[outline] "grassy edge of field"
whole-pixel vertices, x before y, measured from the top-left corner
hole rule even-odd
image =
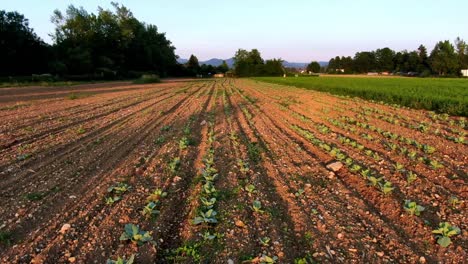
[[[339,77],[298,78],[292,77],[288,78],[278,77],[253,77],[252,80],[312,90],[345,96],[359,97],[363,99],[409,107],[416,109],[424,109],[440,113],[468,117],[468,80],[460,79],[435,79],[405,78],[379,78]],[[427,84],[434,84],[432,85],[425,86]]]

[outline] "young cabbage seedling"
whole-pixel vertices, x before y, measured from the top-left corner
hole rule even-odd
[[[214,198],[214,197],[208,200],[207,198],[203,197],[200,198],[200,199],[203,205],[206,209],[209,209],[213,208],[213,207],[216,202],[216,198]]]
[[[106,205],[112,205],[116,202],[122,199],[121,198],[120,196],[113,196],[111,197],[106,197],[105,199]]]
[[[217,212],[212,209],[210,209],[206,212],[200,212],[200,216],[195,217],[194,221],[193,219],[193,224],[198,225],[204,223],[212,224],[216,224],[218,222],[216,218],[215,217],[217,214]]]
[[[278,259],[278,257],[274,256],[275,257],[270,257],[266,255],[263,254],[260,258],[259,260],[261,264],[271,264],[276,263],[276,262]]]
[[[251,184],[247,184],[249,185],[246,185],[244,189],[247,191],[249,196],[253,194],[255,191],[255,186]]]
[[[374,186],[374,187],[378,185],[382,182],[383,178],[384,177],[380,177],[370,176],[369,178],[368,176],[369,184],[369,185]]]
[[[145,243],[147,242],[151,242],[153,239],[149,231],[141,231],[138,225],[130,224],[126,224],[123,232],[120,237],[120,241],[126,241],[130,240],[131,242],[140,246]]]
[[[259,238],[260,244],[263,246],[268,246],[270,242],[270,238],[268,237],[262,237],[264,238]]]
[[[417,178],[418,177],[417,174],[416,174],[411,171],[409,171],[407,177],[407,181],[408,185],[415,181]]]
[[[404,207],[405,211],[406,211],[411,215],[421,216],[420,215],[420,213],[425,210],[425,207],[419,205],[418,206],[416,202],[409,200],[405,200]]]
[[[252,208],[255,212],[260,213],[264,212],[263,211],[262,209],[261,211],[262,206],[260,201],[259,200],[255,200],[253,203]]]
[[[148,203],[151,202],[158,203],[161,197],[162,198],[163,198],[167,196],[167,193],[165,192],[161,189],[157,189],[147,197],[147,201]]]
[[[142,215],[146,217],[147,219],[152,218],[153,218],[158,215],[159,215],[160,211],[156,209],[157,204],[154,202],[150,202],[143,208],[142,213]]]
[[[391,182],[387,181],[384,182],[386,183],[379,183],[380,188],[382,192],[383,192],[385,196],[386,195],[390,193],[394,190],[394,188]]]
[[[302,189],[298,189],[298,190],[295,194],[295,195],[297,198],[301,197],[304,193],[305,192],[304,189],[300,188]]]
[[[169,168],[172,173],[176,173],[178,170],[180,166],[180,159],[179,157],[175,157],[169,164]]]
[[[461,233],[461,231],[458,227],[454,226],[453,226],[447,222],[443,222],[439,224],[439,228],[435,230],[432,231],[433,234],[436,234],[436,238],[438,238],[437,243],[443,247],[447,247],[452,243],[450,237]]]
[[[112,260],[108,259],[106,262],[106,264],[132,264],[134,263],[134,259],[135,255],[133,255],[127,260],[123,259],[125,258],[118,257],[117,260]]]

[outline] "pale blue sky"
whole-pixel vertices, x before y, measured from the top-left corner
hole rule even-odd
[[[468,0],[447,0],[443,1],[427,0],[422,1],[410,0],[377,1],[365,0],[324,0],[320,1],[292,0],[288,1],[266,0],[209,1],[205,0],[144,0],[136,1],[123,0],[117,1],[128,7],[138,19],[158,26],[160,32],[165,32],[176,48],[176,52],[181,58],[186,58],[193,53],[201,60],[232,57],[238,48],[250,49],[258,48],[264,58],[279,57],[288,61],[303,62],[314,60],[327,60],[336,55],[353,56],[356,51],[371,50],[387,46],[396,50],[414,50],[421,44],[426,45],[430,51],[438,40],[453,40],[458,36],[468,41]],[[54,29],[50,17],[54,9],[65,10],[68,5],[82,6],[90,12],[96,12],[98,6],[110,8],[110,1],[85,0],[1,0],[0,8],[9,11],[16,10],[25,15],[30,21],[30,25],[40,37],[50,43],[49,35]]]

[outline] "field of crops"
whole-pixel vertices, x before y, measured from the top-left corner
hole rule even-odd
[[[82,85],[64,88],[50,87],[0,88],[0,263],[115,263],[119,257],[141,263],[463,263],[468,258],[467,163],[466,118],[396,107],[314,91],[244,79],[170,82],[160,84],[132,85],[125,83]]]
[[[468,79],[418,78],[395,77],[391,78],[361,77],[320,76],[319,78],[295,78],[263,77],[255,78],[259,80],[274,83],[288,85],[320,91],[329,92],[333,94],[348,96],[356,96],[362,98],[419,109],[423,109],[460,116],[468,116]]]

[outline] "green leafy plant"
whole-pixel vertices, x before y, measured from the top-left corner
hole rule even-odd
[[[421,212],[425,210],[425,207],[419,205],[418,206],[416,202],[409,200],[405,200],[404,205],[404,210],[408,212],[411,216],[412,215],[420,216]]]
[[[251,184],[249,184],[244,187],[244,188],[248,193],[249,197],[250,196],[257,190],[255,190],[255,186]]]
[[[131,242],[140,246],[145,243],[153,241],[153,239],[149,231],[141,231],[138,225],[130,224],[126,224],[123,232],[120,237],[120,241],[128,241],[130,240]]]
[[[390,194],[394,189],[394,188],[391,182],[387,181],[386,181],[382,184],[383,183],[379,183],[380,189],[384,194],[385,195]]]
[[[133,264],[134,262],[135,255],[130,255],[132,256],[128,259],[127,260],[123,258],[119,257],[118,256],[117,260],[112,260],[108,259],[106,262],[106,264]]]
[[[156,209],[157,205],[158,204],[154,202],[150,202],[143,208],[142,213],[142,215],[146,217],[147,219],[157,217],[155,216],[159,215],[160,211]]]
[[[110,197],[106,197],[105,199],[106,205],[112,205],[116,202],[122,199],[121,198],[120,196],[112,196]]]
[[[260,256],[259,262],[262,264],[269,264],[276,263],[276,262],[278,259],[279,258],[275,256],[271,257],[263,254],[261,258]]]
[[[167,193],[163,191],[164,190],[157,188],[159,189],[154,190],[147,198],[147,202],[155,202],[155,203],[159,202],[160,198],[163,198],[167,196]]]
[[[443,164],[440,163],[436,160],[430,160],[430,164],[433,169],[437,169],[445,167],[443,165]]]
[[[416,174],[413,172],[412,171],[408,171],[407,177],[407,181],[408,185],[415,181],[418,177],[417,174]]]
[[[259,200],[255,200],[254,202],[253,200],[252,208],[255,212],[260,213],[262,213],[263,212],[261,202]]]
[[[215,224],[218,222],[216,218],[217,212],[212,209],[210,209],[206,212],[200,212],[200,215],[194,218],[196,219],[193,220],[193,224],[198,225],[204,223],[211,224]]]
[[[271,240],[269,237],[262,237],[264,238],[259,238],[259,241],[262,246],[268,246]]]
[[[107,189],[108,193],[122,194],[129,190],[131,188],[128,184],[119,182],[118,183],[112,186]]]
[[[350,169],[350,171],[355,172],[359,171],[359,169],[360,171],[362,167],[361,166],[357,164],[353,164]]]
[[[424,144],[423,146],[422,144],[423,151],[428,154],[431,154],[435,152],[436,150],[436,148],[432,146]]]
[[[384,177],[380,177],[370,176],[368,177],[369,185],[373,186],[377,186],[378,185],[382,182],[383,178]]]
[[[461,233],[461,231],[458,227],[454,226],[447,222],[443,222],[439,224],[439,228],[431,232],[436,235],[437,241],[437,243],[443,247],[448,247],[452,242],[450,237],[457,235]]]
[[[201,197],[200,200],[202,204],[206,209],[212,209],[216,202],[216,198],[213,197],[213,198],[208,199],[204,197]]]
[[[301,188],[296,192],[295,191],[295,195],[298,199],[300,197],[304,194],[305,190]]]
[[[397,162],[397,163],[393,165],[394,169],[397,171],[403,171],[404,169],[404,165]]]
[[[169,164],[169,169],[172,173],[176,173],[178,170],[180,166],[180,159],[179,157],[175,157]]]
[[[206,182],[202,187],[203,194],[204,193],[208,195],[211,195],[216,193],[217,192],[216,188],[215,188],[213,183],[210,181]]]
[[[179,148],[182,150],[186,149],[188,146],[192,145],[192,141],[187,137],[185,137],[185,136],[181,138],[179,142]]]

